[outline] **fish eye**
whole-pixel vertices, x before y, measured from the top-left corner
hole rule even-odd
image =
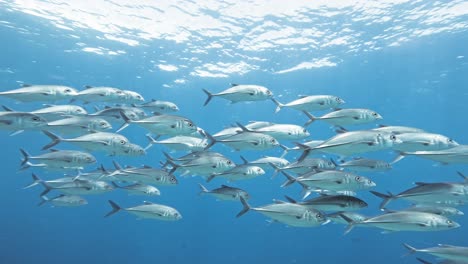
[[[323,216],[319,213],[317,213],[316,216],[316,218],[321,219],[322,217]]]
[[[32,117],[32,120],[34,121],[38,121],[41,120],[37,117]]]
[[[390,138],[393,142],[394,141],[396,140],[396,136],[395,135],[391,135]]]
[[[193,127],[193,124],[189,122],[188,125],[189,127]]]
[[[64,92],[66,93],[70,93],[71,91],[71,89],[65,89]]]
[[[105,122],[101,122],[100,125],[101,126],[103,127],[107,124]]]
[[[375,112],[373,112],[372,114],[373,116],[377,116],[379,115]]]
[[[136,99],[141,99],[143,98],[139,95],[135,96],[138,98]]]
[[[154,178],[158,181],[160,181],[162,179],[159,177]]]
[[[446,223],[450,225],[453,224],[453,221],[449,220],[447,220]]]
[[[360,182],[361,181],[361,177],[360,176],[356,176],[355,179],[356,181]]]
[[[126,141],[125,140],[121,140],[120,143],[121,145],[125,145],[126,143]]]
[[[275,139],[271,139],[270,141],[271,143],[275,143],[277,141]]]
[[[290,132],[288,132],[288,135],[292,135],[292,133]]]
[[[448,142],[452,143],[453,141],[454,140],[450,138],[449,137]]]
[[[231,165],[232,163],[229,159],[227,162],[228,165]]]
[[[303,133],[306,133],[308,131],[305,129],[303,129]]]
[[[262,171],[259,167],[259,169],[257,169],[257,172],[261,172]]]
[[[341,100],[341,98],[337,97],[334,99],[338,102],[342,101]]]
[[[368,180],[368,184],[372,184],[372,181],[370,180]]]
[[[333,162],[329,161],[326,163],[330,166],[333,164],[331,163]]]
[[[177,109],[177,107],[175,106],[170,107],[173,109]]]
[[[172,178],[169,180],[173,183],[177,182],[176,181],[175,177],[173,178]]]

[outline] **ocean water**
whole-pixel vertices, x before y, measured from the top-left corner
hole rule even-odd
[[[230,83],[255,84],[268,87],[279,101],[287,102],[305,94],[334,94],[346,100],[345,108],[372,108],[384,117],[380,124],[412,126],[451,137],[461,144],[468,144],[468,60],[468,1],[338,1],[334,2],[266,1],[179,1],[175,2],[145,1],[134,4],[130,1],[98,1],[92,5],[81,1],[0,1],[0,91],[14,89],[23,84],[60,84],[82,89],[85,85],[118,87],[141,93],[146,98],[173,101],[180,107],[179,114],[191,119],[201,128],[214,133],[236,122],[245,123],[256,120],[303,125],[307,120],[305,114],[286,108],[275,114],[275,106],[271,101],[231,104],[217,97],[204,107],[205,95],[202,88],[215,92],[228,88]],[[460,228],[441,232],[397,232],[386,235],[376,228],[356,228],[344,236],[345,225],[331,224],[313,228],[297,228],[278,223],[268,223],[266,216],[251,211],[239,219],[234,216],[242,209],[241,203],[218,201],[212,197],[199,196],[198,183],[205,183],[202,177],[179,177],[179,186],[160,188],[162,195],[158,197],[129,196],[122,190],[87,197],[88,205],[75,208],[37,206],[42,186],[23,190],[31,181],[31,171],[46,179],[59,178],[61,174],[34,168],[19,173],[20,146],[36,156],[49,139],[38,132],[26,132],[10,137],[7,131],[0,132],[2,177],[0,188],[0,263],[345,263],[418,263],[414,256],[401,257],[408,252],[401,244],[408,243],[417,247],[430,247],[440,243],[467,246],[468,217],[457,217]],[[431,161],[409,156],[384,173],[362,173],[377,182],[376,191],[397,193],[413,186],[413,182],[460,181],[457,171],[468,174],[467,165],[438,165]],[[271,179],[269,170],[265,176],[231,184],[248,191],[252,197],[248,202],[253,206],[260,206],[287,195],[300,198],[300,187],[281,188],[283,176]],[[110,211],[109,198],[127,208],[147,200],[176,207],[184,217],[181,221],[169,222],[143,219],[121,212],[109,218],[102,217]],[[112,159],[123,165],[139,166],[145,164],[157,167],[165,160],[162,146],[153,146],[144,157],[109,157],[94,152],[99,162],[112,169]],[[282,150],[236,152],[217,143],[213,148],[240,164],[240,154],[250,160],[266,155],[281,156]],[[310,139],[327,139],[335,134],[328,124],[317,121],[309,126]],[[368,215],[379,214],[379,199],[367,192],[360,192],[358,196],[369,203],[369,207],[358,212]],[[121,133],[135,143],[146,146],[145,129],[131,126]],[[20,103],[0,97],[0,103],[16,110],[27,111],[40,108],[40,103]],[[391,161],[397,154],[390,150],[363,155]],[[205,185],[211,189],[227,183],[219,178]],[[408,202],[393,202],[391,207],[396,209],[408,206]],[[353,129],[375,128],[376,124],[347,127]],[[293,162],[299,154],[290,152],[285,158]],[[75,149],[72,145],[63,144],[60,148]],[[286,140],[285,145],[292,147],[293,143]],[[421,254],[423,259],[435,259]]]

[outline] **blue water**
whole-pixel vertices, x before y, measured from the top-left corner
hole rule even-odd
[[[467,128],[468,98],[468,32],[467,27],[411,38],[397,46],[384,45],[380,50],[346,52],[349,47],[338,46],[327,50],[320,57],[332,56],[337,64],[332,67],[320,67],[279,74],[275,73],[302,63],[300,50],[278,52],[271,49],[238,53],[267,59],[258,63],[259,67],[243,73],[226,73],[227,77],[206,77],[190,74],[197,64],[240,61],[221,56],[219,52],[194,54],[201,60],[189,63],[173,72],[161,70],[154,66],[160,60],[169,65],[179,65],[191,45],[209,45],[202,38],[194,39],[192,43],[171,41],[166,39],[141,40],[138,46],[96,38],[102,34],[93,28],[77,28],[72,33],[81,39],[70,37],[68,31],[55,26],[46,19],[21,12],[21,8],[6,10],[13,2],[0,3],[0,20],[10,22],[0,24],[0,87],[1,91],[17,88],[20,83],[68,85],[80,89],[85,85],[110,86],[137,91],[145,97],[176,102],[180,109],[179,114],[188,117],[205,130],[214,133],[236,122],[246,123],[252,120],[262,120],[283,123],[303,124],[308,119],[299,112],[289,109],[274,113],[275,105],[269,101],[250,103],[229,104],[224,100],[215,97],[206,108],[202,106],[206,97],[201,88],[219,92],[228,87],[229,83],[256,84],[268,87],[281,102],[291,101],[301,94],[335,94],[347,101],[345,107],[370,108],[383,115],[383,124],[412,126],[451,137],[461,144],[468,144]],[[402,258],[406,251],[401,244],[405,242],[420,247],[434,246],[439,243],[467,246],[468,217],[456,218],[462,228],[440,232],[400,232],[382,235],[380,230],[371,228],[356,228],[344,237],[344,225],[332,224],[315,228],[295,228],[276,223],[270,224],[263,215],[251,211],[241,218],[234,217],[242,207],[240,203],[216,201],[213,197],[198,196],[198,184],[205,181],[199,177],[180,178],[177,187],[159,187],[163,195],[149,200],[175,207],[182,213],[183,219],[177,222],[138,220],[131,214],[119,213],[109,218],[102,218],[111,209],[106,200],[111,199],[126,207],[139,204],[146,198],[128,195],[121,190],[87,197],[88,205],[76,208],[37,207],[41,187],[25,190],[20,189],[31,182],[30,173],[34,171],[48,180],[61,175],[37,169],[17,173],[20,161],[20,146],[37,155],[48,139],[39,133],[29,132],[10,137],[7,132],[0,132],[2,183],[0,187],[0,263],[271,263],[417,263],[413,256]],[[396,164],[393,170],[382,174],[366,174],[377,183],[376,190],[398,192],[411,187],[416,181],[459,181],[456,171],[468,173],[466,165],[435,166],[431,161],[410,157]],[[260,206],[286,194],[299,199],[299,187],[280,188],[283,178],[270,179],[266,176],[234,184],[248,191],[252,197],[250,204]],[[137,166],[146,164],[158,167],[160,162],[165,160],[160,146],[154,146],[145,157],[115,158],[120,164]],[[328,125],[318,122],[310,125],[311,139],[324,139],[335,135]],[[133,142],[145,146],[147,142],[144,129],[131,126],[122,133]],[[76,49],[79,41],[89,47],[104,47],[110,51],[125,50],[122,55],[101,55]],[[378,214],[379,199],[363,191],[359,196],[370,204],[362,213],[368,215]],[[10,99],[0,98],[0,103],[22,111],[37,109],[41,104],[19,104]],[[281,155],[281,149],[262,152],[243,151],[242,155],[250,160],[265,155]],[[214,149],[240,163],[239,153],[217,144]],[[392,160],[396,154],[388,151],[367,156]],[[111,168],[113,159],[97,153],[98,162]],[[371,36],[386,29],[379,24],[368,29]],[[210,190],[219,186],[223,181],[215,180],[207,185]],[[409,204],[396,202],[393,206],[399,208]],[[286,158],[293,161],[297,155],[289,153]],[[185,78],[185,83],[177,84],[172,81]],[[458,17],[464,26],[466,15]],[[304,51],[304,57],[312,56],[310,51]],[[345,17],[338,17],[337,22],[342,24]],[[372,128],[375,124],[355,127]]]

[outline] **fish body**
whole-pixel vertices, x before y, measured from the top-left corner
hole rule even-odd
[[[270,149],[276,147],[280,145],[278,141],[272,136],[261,133],[246,131],[242,131],[244,132],[227,137],[223,139],[216,139],[215,142],[220,142],[238,151],[241,150],[265,150]]]
[[[52,102],[61,100],[70,99],[78,95],[77,90],[73,88],[65,86],[53,85],[22,85],[24,87],[16,89],[2,92],[0,92],[0,96],[7,97],[18,101],[25,102]]]
[[[134,106],[139,108],[146,109],[146,110],[162,114],[166,114],[175,112],[180,111],[178,107],[175,103],[167,101],[163,101],[152,99],[154,100],[145,103],[139,104],[135,104]]]
[[[116,88],[110,87],[96,87],[86,86],[86,89],[79,91],[77,95],[73,98],[76,100],[81,100],[86,103],[93,102],[114,102],[116,103],[125,102],[126,94],[121,90]]]
[[[51,198],[46,197],[48,196],[41,196],[42,201],[43,202],[39,203],[39,207],[45,203],[50,203],[54,206],[67,207],[73,207],[85,205],[88,203],[85,199],[79,196],[75,195],[65,195],[64,194]]]
[[[451,261],[457,261],[454,263],[468,263],[468,247],[455,246],[453,245],[440,244],[436,247],[425,248],[421,249],[417,249],[407,244],[403,245],[411,252],[409,253],[414,253],[418,252],[425,253],[444,259]]]
[[[96,162],[96,158],[92,155],[86,152],[70,150],[52,150],[51,152],[43,154],[36,156],[32,156],[24,150],[20,149],[21,153],[23,154],[24,158],[21,165],[23,170],[30,167],[43,167],[49,169],[83,169],[84,166],[92,164]],[[32,162],[36,162],[38,163],[30,163]]]
[[[144,218],[160,220],[167,221],[176,221],[182,219],[181,214],[174,208],[165,205],[157,204],[149,202],[145,202],[144,204],[132,207],[126,208],[122,208],[113,201],[109,200],[113,210],[104,216],[107,217],[119,211],[123,210],[127,212],[135,215],[140,218]]]
[[[380,160],[371,159],[363,158],[355,158],[338,164],[338,167],[349,170],[359,172],[363,172],[367,171],[372,172],[383,172],[392,169],[392,165],[390,163]]]
[[[302,96],[298,99],[285,104],[282,104],[276,100],[277,99],[272,98],[273,102],[277,105],[275,112],[279,112],[282,108],[287,107],[285,108],[290,108],[301,111],[307,111],[307,112],[324,110],[328,109],[337,108],[346,101],[336,96],[330,95],[309,95],[307,96]]]
[[[104,131],[112,129],[112,125],[109,122],[102,118],[90,116],[73,116],[75,117],[70,117],[53,121],[52,122],[48,122],[44,128],[47,130],[52,130],[58,132],[62,134],[84,134],[89,133],[95,131]]]
[[[66,116],[82,116],[87,114],[87,112],[83,107],[75,105],[49,105],[47,107],[32,111],[30,113],[40,116],[50,122],[55,120],[62,119]]]
[[[265,87],[257,85],[233,85],[233,86],[221,92],[215,94],[208,91],[204,89],[203,90],[207,95],[208,97],[204,104],[205,107],[210,101],[214,97],[220,97],[230,101],[232,103],[236,103],[244,101],[259,101],[266,100],[272,98],[273,94],[270,90]]]
[[[0,130],[19,131],[35,129],[42,128],[47,125],[47,121],[43,118],[37,115],[29,113],[23,112],[16,112],[8,111],[6,112],[0,112]]]
[[[253,129],[247,127],[248,129],[265,134],[269,135],[273,137],[278,140],[296,140],[306,138],[311,134],[303,127],[297,125],[287,124],[273,124],[268,126]]]
[[[181,116],[171,115],[166,114],[153,116],[138,120],[130,120],[123,112],[122,116],[125,120],[126,123],[116,132],[118,132],[122,130],[128,126],[128,124],[136,124],[140,126],[157,135],[168,135],[173,136],[190,134],[198,130],[197,126],[191,120]]]
[[[221,177],[225,178],[229,181],[235,181],[240,180],[251,179],[265,174],[265,172],[261,167],[247,164],[240,164],[242,165],[237,165],[233,168],[225,171],[224,172],[211,175],[207,180],[208,182],[210,181],[215,177]]]
[[[317,120],[321,120],[335,126],[339,126],[354,125],[370,123],[384,118],[381,115],[374,111],[369,109],[341,109],[329,113],[324,115],[320,117],[316,117],[312,115],[305,111],[304,112],[311,120],[306,124],[309,124]]]
[[[128,90],[122,90],[123,94],[124,92],[125,103],[129,104],[136,103],[140,103],[145,101],[143,96],[140,94],[134,91]]]
[[[240,201],[240,197],[242,197],[246,200],[250,199],[250,195],[245,191],[241,189],[225,185],[221,185],[221,187],[210,190],[209,190],[203,186],[204,185],[199,184],[200,188],[201,188],[200,195],[205,194],[203,195],[208,195],[213,196],[220,200],[233,201]]]
[[[407,156],[415,156],[420,157],[442,163],[443,164],[468,164],[468,145],[461,145],[451,148],[443,150],[423,151],[407,152],[403,152],[402,155]]]
[[[393,149],[399,151],[404,152],[427,151],[432,151],[449,149],[460,145],[452,139],[445,136],[439,134],[427,133],[404,133],[398,135],[399,142],[393,145]]]
[[[208,140],[204,138],[201,138],[189,136],[177,136],[165,139],[156,141],[152,137],[148,137],[150,140],[150,144],[147,148],[152,145],[156,144],[165,146],[173,150],[182,151],[201,151],[207,148],[209,144]]]
[[[125,186],[122,186],[118,185],[114,182],[112,182],[113,186],[116,188],[122,189],[126,191],[130,194],[135,195],[155,196],[160,196],[160,191],[156,187],[149,185],[138,183],[133,184]]]

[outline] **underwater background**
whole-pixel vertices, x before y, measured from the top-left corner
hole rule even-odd
[[[231,104],[217,97],[204,107],[205,95],[201,88],[216,92],[229,88],[230,83],[262,85],[269,88],[280,102],[289,102],[304,94],[331,94],[339,96],[346,101],[345,107],[370,108],[384,116],[380,124],[412,126],[451,137],[461,144],[468,144],[468,1],[378,1],[241,1],[137,1],[98,1],[92,4],[85,1],[0,1],[0,91],[14,89],[23,84],[60,84],[82,89],[85,85],[118,87],[138,92],[146,98],[172,101],[180,107],[178,114],[188,117],[205,130],[214,133],[235,123],[256,120],[303,125],[308,120],[304,114],[286,108],[275,114],[275,106],[271,101]],[[418,263],[413,256],[402,257],[406,252],[403,242],[419,247],[430,247],[440,243],[467,246],[468,217],[456,218],[461,228],[439,232],[397,232],[383,235],[379,229],[358,227],[344,237],[345,226],[333,223],[314,228],[296,228],[277,223],[268,223],[265,216],[252,211],[241,218],[234,217],[242,208],[241,203],[217,201],[212,197],[200,196],[198,184],[206,182],[200,177],[181,177],[177,187],[160,187],[162,195],[151,199],[131,196],[120,190],[100,195],[87,196],[88,205],[75,208],[37,206],[42,188],[21,189],[30,183],[32,170],[47,180],[61,175],[33,169],[18,173],[21,147],[36,155],[50,140],[39,132],[27,132],[12,136],[1,130],[0,239],[0,263],[259,263]],[[460,181],[456,171],[468,173],[466,165],[438,165],[431,161],[408,156],[387,172],[367,175],[377,183],[375,190],[399,192],[413,186],[413,182]],[[250,205],[260,206],[287,195],[300,198],[300,187],[280,188],[285,179],[281,175],[270,180],[271,170],[264,176],[232,184],[250,192]],[[184,217],[176,222],[141,220],[123,212],[109,218],[103,217],[110,209],[109,198],[128,208],[147,200],[176,207]],[[97,153],[98,162],[112,169],[112,159],[124,165],[139,166],[145,164],[157,167],[165,160],[162,146],[153,146],[144,157],[109,157]],[[240,163],[239,153],[250,160],[266,155],[281,156],[282,150],[236,152],[222,145],[215,145],[213,149]],[[308,139],[326,139],[336,134],[327,123],[315,122],[308,127],[311,135]],[[133,142],[145,146],[148,142],[143,129],[132,126],[121,132]],[[358,212],[368,215],[378,215],[379,199],[364,191],[360,196],[370,207]],[[40,108],[40,104],[26,104],[0,97],[0,104],[25,111]],[[398,155],[389,151],[365,155],[391,161]],[[210,190],[224,183],[219,179],[206,185]],[[391,208],[404,208],[408,202],[395,202]],[[298,153],[289,153],[285,157],[292,162],[298,157]],[[374,128],[376,124],[352,127],[356,129]]]

